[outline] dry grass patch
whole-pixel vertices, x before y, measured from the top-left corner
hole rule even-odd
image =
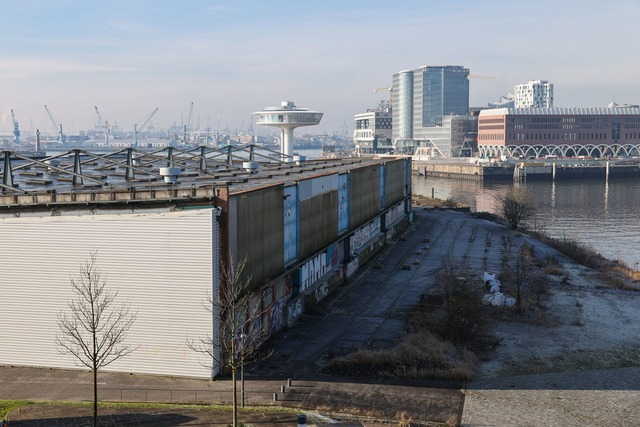
[[[349,376],[358,376],[374,378],[398,378],[419,380],[426,379],[439,379],[461,381],[467,381],[473,377],[478,362],[476,356],[471,352],[465,349],[461,349],[429,332],[407,334],[395,347],[383,349],[367,349],[335,358],[328,363],[327,368],[331,373]]]

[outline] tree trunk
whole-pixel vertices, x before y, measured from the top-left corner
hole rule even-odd
[[[98,425],[98,419],[97,421],[98,413],[98,407],[97,384],[97,370],[94,362],[93,375],[93,427],[97,427]]]
[[[238,414],[237,405],[237,392],[236,373],[236,369],[234,365],[231,370],[232,370],[233,395],[232,403],[233,405],[233,422],[232,426],[237,427],[237,418]]]

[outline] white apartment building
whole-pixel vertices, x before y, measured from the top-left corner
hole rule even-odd
[[[382,101],[377,109],[370,109],[363,113],[355,114],[355,128],[353,138],[359,154],[384,154],[392,152],[394,149],[392,142],[392,116],[391,107],[388,102]]]
[[[515,86],[515,108],[553,108],[553,84],[545,80],[537,80]]]

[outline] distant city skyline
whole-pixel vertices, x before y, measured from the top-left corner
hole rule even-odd
[[[470,105],[481,107],[512,90],[516,84],[538,79],[555,83],[554,106],[603,107],[611,102],[640,104],[640,60],[633,49],[640,6],[636,1],[563,1],[515,2],[462,0],[446,2],[412,0],[403,2],[326,0],[322,2],[296,2],[280,0],[223,2],[196,0],[186,2],[118,0],[107,2],[25,0],[3,4],[2,51],[0,58],[0,130],[4,136],[12,131],[10,109],[14,110],[23,135],[37,128],[46,133],[55,133],[44,107],[45,103],[68,134],[96,126],[95,105],[104,119],[130,131],[159,107],[153,121],[158,129],[186,121],[190,104],[194,103],[192,125],[200,118],[200,127],[247,129],[252,122],[252,112],[288,100],[324,113],[321,124],[308,130],[315,133],[340,131],[345,125],[352,132],[354,115],[375,106],[389,94],[372,90],[391,85],[393,73],[426,65],[460,65],[470,69],[470,75],[495,76],[495,79],[470,79]]]

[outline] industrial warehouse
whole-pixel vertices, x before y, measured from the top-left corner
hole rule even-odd
[[[247,260],[245,275],[251,278],[251,287],[267,296],[255,300],[249,310],[264,313],[258,326],[266,338],[293,324],[304,313],[357,271],[359,266],[411,220],[411,159],[407,157],[356,158],[307,160],[300,156],[286,157],[250,145],[184,150],[170,147],[152,152],[131,148],[103,155],[76,149],[58,155],[36,158],[9,151],[1,152],[0,217],[0,267],[2,271],[0,313],[3,335],[0,347],[0,364],[65,368],[76,367],[74,357],[59,354],[55,344],[58,314],[67,309],[67,301],[73,297],[70,280],[93,251],[97,254],[97,264],[106,275],[107,287],[118,290],[118,300],[127,301],[138,316],[126,339],[138,350],[104,368],[113,371],[209,378],[217,376],[222,368],[187,346],[188,339],[217,335],[217,324],[206,309],[207,295],[217,295],[221,282],[220,270],[230,259]]]

